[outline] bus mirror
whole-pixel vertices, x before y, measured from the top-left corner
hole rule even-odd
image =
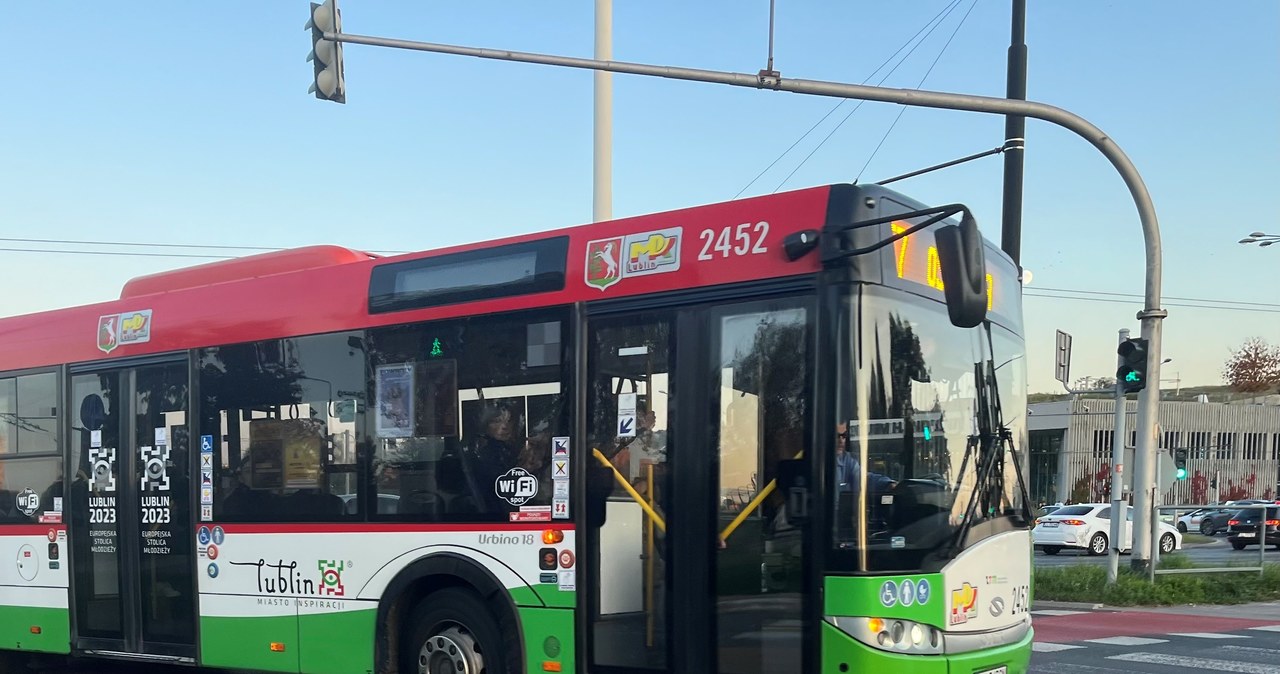
[[[957,327],[970,328],[978,326],[986,317],[988,298],[986,284],[986,269],[982,238],[972,215],[966,210],[959,225],[950,225],[939,228],[935,235],[945,298],[951,322]]]
[[[586,467],[587,486],[586,491],[586,519],[589,527],[601,527],[605,524],[608,497],[612,491],[614,483],[614,479],[612,471],[609,467],[596,465]]]
[[[781,494],[785,497],[786,518],[789,525],[801,525],[809,519],[809,496],[808,465],[802,460],[792,459],[777,462],[777,483]]]

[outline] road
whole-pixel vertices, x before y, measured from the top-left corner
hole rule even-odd
[[[1217,536],[1212,543],[1185,545],[1180,552],[1198,564],[1222,565],[1233,564],[1253,565],[1257,563],[1259,554],[1257,546],[1251,546],[1241,551],[1233,550],[1226,540],[1225,536]],[[1076,565],[1082,563],[1105,565],[1107,561],[1107,556],[1090,556],[1081,551],[1064,550],[1055,555],[1050,556],[1038,551],[1035,555],[1035,565],[1041,568]],[[1280,562],[1280,551],[1270,548],[1265,551],[1265,561],[1270,562]],[[1130,557],[1126,554],[1121,556],[1121,568],[1127,568]]]
[[[1280,615],[1246,617],[1247,611],[1237,611],[1235,617],[1198,615],[1174,611],[1032,611],[1036,634],[1030,674],[1110,674],[1131,673],[1189,674],[1197,672],[1256,674],[1280,674]]]

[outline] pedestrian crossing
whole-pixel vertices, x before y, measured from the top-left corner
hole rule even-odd
[[[1029,674],[1112,674],[1118,672],[1167,672],[1173,674],[1210,671],[1225,674],[1280,674],[1280,643],[1276,638],[1280,625],[1265,625],[1232,632],[1181,632],[1140,636],[1110,636],[1069,643],[1033,642],[1033,656]]]

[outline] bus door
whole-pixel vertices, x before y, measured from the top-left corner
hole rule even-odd
[[[68,462],[72,485],[68,507],[72,559],[73,639],[77,651],[189,661],[195,657],[195,617],[190,467],[189,460],[189,373],[186,359],[121,368],[73,371],[70,403],[73,416]]]
[[[603,524],[589,511],[584,527],[581,599],[590,672],[662,671],[747,674],[801,670],[806,627],[803,620],[806,574],[802,528],[788,525],[782,497],[774,485],[778,462],[803,456],[809,419],[811,297],[791,297],[771,301],[604,314],[589,318],[586,333],[586,438],[595,493],[608,489]]]

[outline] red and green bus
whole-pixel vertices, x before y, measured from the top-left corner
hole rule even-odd
[[[393,257],[324,245],[273,252],[134,278],[114,301],[0,319],[0,560],[0,596],[0,647],[9,658],[49,654],[274,672],[328,673],[703,672],[1026,672],[1030,656],[1031,545],[1025,486],[1025,367],[1018,268],[980,235],[964,206],[927,207],[879,186],[838,184]]]

